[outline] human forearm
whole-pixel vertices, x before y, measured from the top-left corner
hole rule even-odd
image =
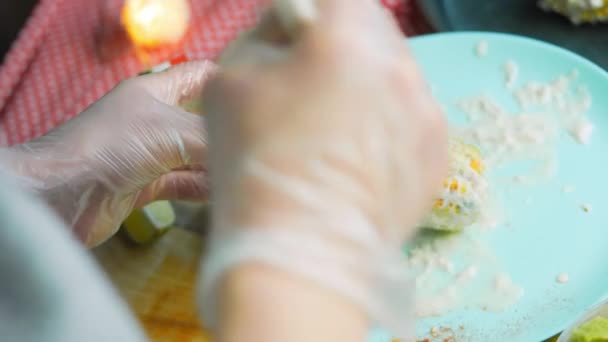
[[[221,285],[219,310],[220,321],[218,341],[227,342],[254,341],[274,342],[343,341],[364,341],[368,325],[366,316],[362,309],[346,298],[304,279],[272,267],[254,263],[249,263],[236,268],[227,275]]]

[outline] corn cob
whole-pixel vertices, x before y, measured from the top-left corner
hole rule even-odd
[[[431,211],[423,221],[421,227],[439,230],[456,231],[461,230],[479,220],[483,206],[487,198],[487,181],[484,176],[485,168],[480,151],[473,146],[456,139],[451,139],[448,149],[449,155],[449,175],[443,182],[441,191],[435,202]]]

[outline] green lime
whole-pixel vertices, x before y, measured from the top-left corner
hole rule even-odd
[[[573,331],[572,335],[570,338],[570,342],[608,342],[608,319],[600,316],[598,316],[591,320],[592,321],[587,322],[580,327]]]
[[[141,244],[145,244],[150,243],[170,229],[175,222],[176,217],[173,207],[169,201],[158,201],[149,204],[142,208],[134,210],[123,223],[124,229],[129,237],[135,242]]]

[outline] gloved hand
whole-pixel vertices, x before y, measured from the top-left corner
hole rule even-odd
[[[76,117],[34,141],[0,150],[0,162],[2,170],[18,176],[22,187],[42,197],[73,229],[77,236],[89,246],[94,246],[104,241],[114,233],[132,209],[160,199],[203,199],[207,194],[206,160],[207,140],[203,116],[183,111],[179,106],[199,96],[206,80],[216,69],[211,62],[191,62],[176,66],[162,73],[145,75],[124,81],[113,90]]]
[[[275,7],[255,30],[244,35],[221,56],[222,73],[208,84],[203,98],[209,118],[213,233],[202,275],[202,308],[206,308],[206,323],[213,327],[217,319],[214,312],[217,284],[239,265],[260,262],[307,279],[350,299],[363,308],[377,324],[403,335],[412,333],[407,317],[411,293],[400,247],[430,206],[447,169],[447,134],[444,120],[393,19],[373,1],[319,0],[315,8],[304,7],[303,16],[293,11],[298,1],[275,1]]]

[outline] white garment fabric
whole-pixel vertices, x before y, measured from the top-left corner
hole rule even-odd
[[[70,234],[70,230],[48,209],[38,200],[15,188],[3,174],[0,178],[0,251],[0,341],[13,342],[77,342],[126,341],[131,342],[146,341],[145,337],[127,306],[119,297],[94,260],[87,252]]]

